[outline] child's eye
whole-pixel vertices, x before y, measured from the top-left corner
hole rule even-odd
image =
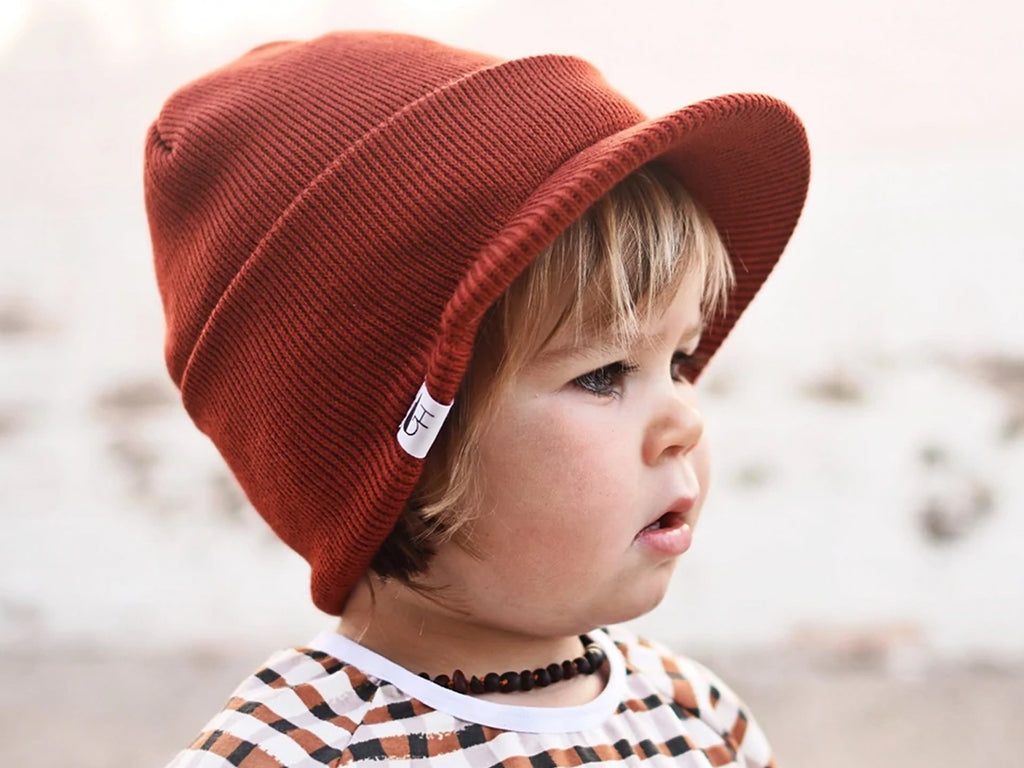
[[[636,366],[620,361],[602,367],[584,374],[574,379],[572,383],[579,388],[596,395],[607,397],[616,394],[621,388],[623,379],[629,373],[636,370]]]
[[[678,351],[673,356],[671,364],[671,374],[674,381],[692,381],[701,368],[701,366],[697,355]]]

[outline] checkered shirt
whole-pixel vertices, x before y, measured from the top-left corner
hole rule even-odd
[[[189,747],[176,756],[167,768],[318,768],[368,762],[400,766],[543,768],[594,763],[643,766],[774,768],[768,744],[759,727],[735,694],[710,671],[690,659],[674,656],[661,646],[639,639],[621,627],[591,633],[608,650],[613,678],[618,668],[622,682],[604,712],[590,707],[578,730],[560,730],[572,717],[549,730],[543,723],[560,714],[557,709],[510,707],[533,719],[524,730],[500,728],[472,714],[475,700],[434,687],[460,706],[458,715],[433,707],[393,683],[323,650],[324,642],[280,652],[245,681]],[[501,714],[503,704],[490,704],[489,711]]]

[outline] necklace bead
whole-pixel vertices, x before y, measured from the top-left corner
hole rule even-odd
[[[431,678],[429,674],[421,672],[419,676],[431,681],[435,684],[461,694],[467,694],[527,692],[536,688],[543,688],[563,680],[568,680],[580,675],[588,675],[597,672],[604,664],[606,656],[603,650],[586,635],[581,635],[580,640],[584,647],[584,654],[574,659],[569,659],[532,670],[526,669],[520,672],[510,671],[500,674],[493,672],[487,673],[481,678],[475,675],[467,679],[465,673],[460,669],[456,669],[451,676],[444,674]]]

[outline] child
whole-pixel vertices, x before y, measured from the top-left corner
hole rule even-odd
[[[808,183],[808,149],[801,124],[785,105],[765,96],[732,94],[650,121],[580,59],[552,55],[505,61],[406,35],[359,32],[263,46],[172,95],[147,137],[145,187],[158,281],[167,319],[166,360],[192,419],[215,442],[255,507],[282,539],[310,561],[315,605],[342,620],[306,646],[278,653],[248,679],[172,766],[320,766],[365,761],[446,766],[551,766],[593,762],[751,767],[773,765],[767,741],[744,706],[710,671],[611,625],[646,613],[661,601],[677,558],[688,550],[708,486],[708,458],[693,383],[773,267],[796,224]]]

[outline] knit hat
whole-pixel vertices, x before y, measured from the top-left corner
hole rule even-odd
[[[148,132],[145,149],[145,194],[158,283],[166,318],[165,361],[190,416],[217,446],[257,511],[312,567],[312,595],[317,607],[335,615],[391,530],[419,478],[423,457],[460,385],[482,315],[541,250],[615,184],[650,160],[659,159],[707,209],[726,244],[738,277],[724,318],[705,332],[698,355],[710,358],[771,270],[793,231],[807,191],[810,157],[802,125],[785,104],[764,95],[729,95],[698,103],[652,120],[614,90],[591,65],[577,58],[550,54],[508,61],[407,35],[341,31],[309,41],[266,44],[174,93]]]

